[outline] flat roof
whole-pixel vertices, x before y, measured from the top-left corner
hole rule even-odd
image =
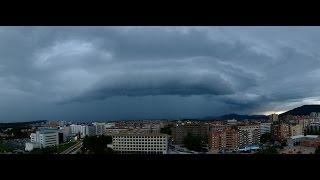
[[[293,136],[289,137],[292,139],[305,138],[317,138],[320,136],[316,135],[305,135],[307,136],[302,135],[298,135],[297,136]]]

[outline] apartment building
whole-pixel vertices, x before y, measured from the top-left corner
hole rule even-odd
[[[272,137],[273,139],[277,141],[281,141],[285,140],[291,136],[290,127],[290,125],[289,124],[281,123],[279,124],[273,124],[272,127],[271,131]]]
[[[195,136],[201,136],[203,137],[208,135],[209,131],[209,124],[203,123],[185,122],[187,123],[176,124],[172,129],[172,133],[173,143],[176,144],[183,144],[183,141],[184,139],[189,133]]]
[[[253,124],[255,125],[250,125],[238,126],[239,140],[239,147],[243,147],[248,145],[259,144],[260,142],[260,125],[258,124]]]
[[[209,146],[210,150],[215,151],[234,151],[238,150],[239,144],[238,139],[239,141],[239,135],[236,129],[235,129],[228,127],[223,129],[218,129],[212,130],[209,134],[209,140],[208,138]]]
[[[260,131],[261,135],[267,133],[271,133],[271,124],[273,123],[268,123],[270,122],[266,123],[260,123]]]
[[[96,132],[96,135],[103,135],[106,131],[106,124],[104,123],[99,123],[95,122],[97,123],[92,123],[95,128]]]

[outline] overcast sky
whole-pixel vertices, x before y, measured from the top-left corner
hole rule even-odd
[[[228,113],[253,114],[264,114],[283,111],[305,104],[317,104],[320,100],[320,27],[0,27],[0,122],[37,120],[41,119],[84,120],[89,121],[127,119],[170,118],[190,118],[221,115]]]

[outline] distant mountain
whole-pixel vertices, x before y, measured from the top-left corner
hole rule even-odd
[[[20,127],[29,126],[27,125],[38,123],[42,123],[46,121],[44,120],[40,120],[36,121],[22,122],[15,122],[9,123],[11,122],[5,123],[0,123],[0,129],[5,128]]]
[[[210,119],[213,120],[213,119],[220,120],[229,120],[233,119],[240,120],[264,120],[268,119],[268,116],[262,115],[247,115],[231,114],[228,114],[224,115],[216,117],[207,117],[203,119],[210,120]]]
[[[320,112],[320,105],[303,105],[303,106],[295,108],[279,115],[280,117],[286,115],[310,115],[311,112]]]

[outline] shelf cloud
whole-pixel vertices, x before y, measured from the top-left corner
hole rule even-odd
[[[0,32],[0,121],[14,121],[43,119],[94,120],[146,118],[189,118],[202,117],[232,113],[253,114],[284,110],[308,102],[317,103],[320,96],[319,80],[320,76],[320,46],[319,27],[1,27]]]

